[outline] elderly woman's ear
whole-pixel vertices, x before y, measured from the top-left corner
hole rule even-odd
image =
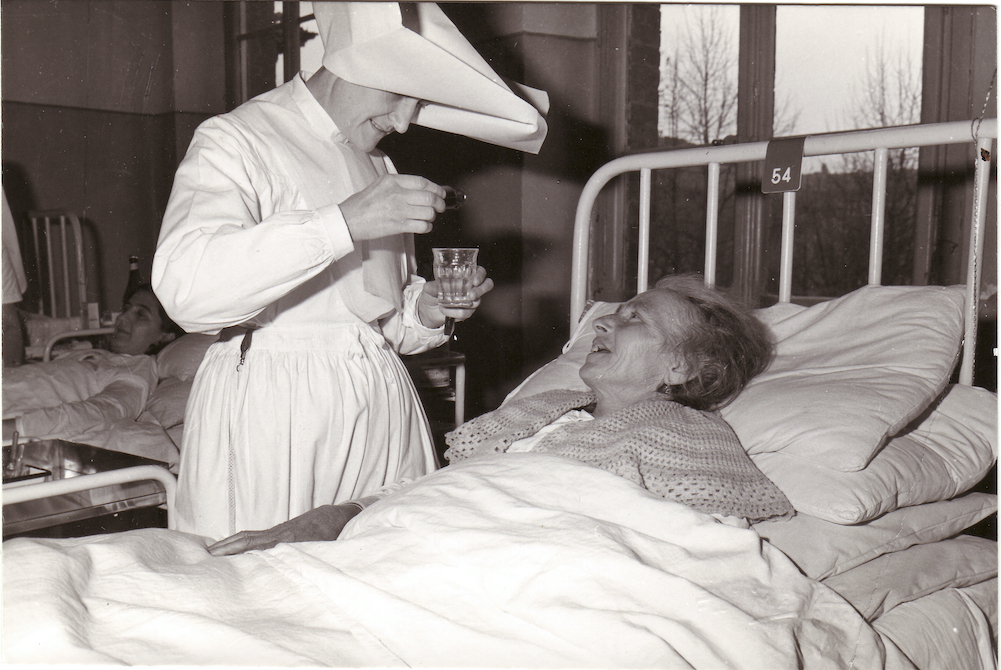
[[[663,383],[667,386],[671,386],[683,384],[694,376],[693,366],[682,356],[677,352],[670,352],[666,355],[667,369],[664,375]]]

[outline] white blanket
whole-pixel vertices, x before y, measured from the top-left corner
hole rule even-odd
[[[354,519],[337,542],[281,545],[271,550],[224,558],[211,558],[202,538],[156,529],[74,540],[10,540],[3,545],[3,660],[7,662],[124,662],[133,664],[401,666],[745,668],[873,668],[909,666],[848,604],[828,588],[802,575],[782,553],[760,540],[753,530],[731,527],[680,504],[659,499],[622,478],[558,456],[528,453],[499,455],[447,467],[382,500]]]

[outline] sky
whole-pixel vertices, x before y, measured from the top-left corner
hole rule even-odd
[[[887,53],[904,55],[920,71],[923,36],[923,6],[838,5],[779,5],[776,16],[776,101],[789,97],[793,107],[801,111],[793,135],[848,130],[851,119],[851,102],[857,85],[881,40]],[[670,44],[693,18],[693,13],[707,10],[708,5],[670,4],[662,9],[662,39]],[[738,39],[739,8],[735,5],[723,5],[719,15],[732,35],[735,52]]]
[[[793,95],[803,110],[796,132],[800,134],[836,131],[850,129],[852,93],[882,41],[886,54],[900,54],[919,74],[922,60],[924,9],[919,6],[857,6],[798,6],[780,7],[776,15],[777,30],[776,51],[777,97]]]

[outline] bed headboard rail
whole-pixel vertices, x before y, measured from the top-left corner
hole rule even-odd
[[[875,286],[881,283],[888,154],[891,149],[967,143],[974,144],[975,180],[967,280],[966,333],[960,376],[961,383],[972,384],[974,352],[980,287],[980,260],[984,246],[983,228],[986,214],[988,182],[992,157],[991,144],[997,137],[997,119],[979,120],[905,126],[807,136],[804,141],[803,156],[816,156],[874,151],[874,160],[868,283]],[[704,274],[707,284],[715,285],[718,223],[718,212],[721,165],[765,160],[768,141],[741,144],[677,149],[623,156],[601,166],[586,183],[579,200],[575,218],[571,288],[570,323],[571,330],[584,310],[589,288],[590,233],[594,206],[601,189],[619,175],[638,171],[640,184],[637,294],[648,288],[651,187],[653,170],[702,166],[707,166],[706,243]],[[796,192],[785,192],[783,198],[779,288],[779,302],[791,301],[793,236]]]

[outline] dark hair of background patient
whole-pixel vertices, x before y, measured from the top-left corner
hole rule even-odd
[[[161,320],[161,332],[168,333],[174,334],[177,338],[183,336],[186,332],[172,320],[166,313],[159,300],[160,299],[156,299],[157,310]],[[131,291],[125,295],[123,302],[128,302],[133,295],[142,292],[147,292],[156,297],[151,284],[144,282],[139,284]],[[158,345],[154,345],[144,353],[148,355],[154,355],[170,342],[165,342]]]

